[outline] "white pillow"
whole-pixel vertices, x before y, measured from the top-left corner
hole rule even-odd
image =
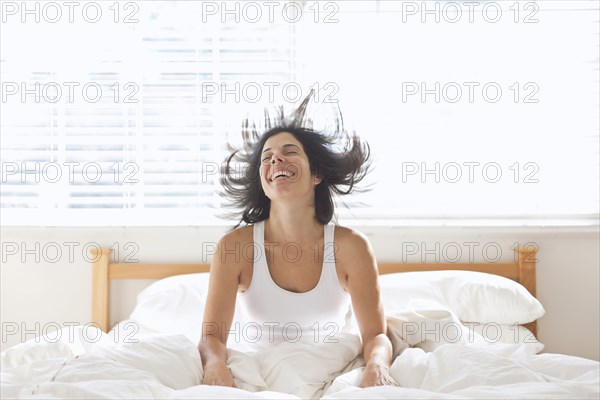
[[[380,275],[379,279],[382,305],[383,304],[385,315],[390,315],[407,311],[428,309],[433,310],[450,310],[442,285],[443,281],[443,275],[433,274],[426,272],[408,272],[406,273],[397,273]]]
[[[540,302],[528,292],[526,288],[514,281],[497,275],[470,271],[445,271],[424,271],[387,274],[380,276],[382,299],[385,313],[388,314],[409,309],[429,307],[438,309],[442,307],[455,313],[461,321],[469,322],[492,323],[503,325],[522,324],[534,321],[544,315],[545,311]]]
[[[136,307],[129,317],[134,321],[139,323],[143,326],[155,331],[164,333],[183,334],[196,344],[200,341],[203,314],[208,288],[209,273],[195,273],[168,277],[153,283],[138,294]]]
[[[491,274],[466,271],[458,271],[454,279],[454,288],[456,295],[450,298],[449,302],[452,306],[460,311],[459,317],[462,321],[504,324],[522,324],[532,322],[543,316],[545,311],[540,302],[522,285],[510,279]]]
[[[516,282],[496,275],[467,271],[424,271],[380,275],[381,296],[385,314],[391,315],[407,311],[422,310],[451,310],[461,321],[507,325],[528,323],[541,317],[545,313],[542,305],[522,286]],[[155,282],[138,294],[136,306],[130,317],[135,322],[156,332],[171,333],[181,333],[197,344],[200,339],[203,313],[208,287],[209,273],[197,273],[168,277]],[[241,321],[237,303],[233,322]]]

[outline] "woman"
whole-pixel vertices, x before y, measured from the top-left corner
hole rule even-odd
[[[234,229],[222,237],[212,261],[208,296],[206,301],[202,336],[199,346],[204,372],[203,384],[234,386],[233,378],[227,366],[227,333],[230,329],[237,299],[254,326],[268,326],[269,332],[257,332],[273,341],[281,340],[285,332],[280,327],[294,324],[309,334],[329,323],[342,324],[351,301],[360,332],[365,367],[360,386],[397,385],[389,374],[392,346],[386,335],[386,325],[380,300],[376,262],[368,238],[356,231],[330,223],[334,213],[332,194],[349,194],[368,171],[369,148],[355,136],[351,138],[345,132],[339,116],[333,135],[313,131],[305,114],[312,92],[290,117],[286,119],[282,107],[274,123],[266,117],[267,132],[259,137],[254,126],[252,131],[254,141],[250,139],[248,121],[244,123],[245,152],[235,151],[228,157],[221,181],[234,206],[243,209],[242,221],[253,225]],[[230,166],[236,158],[249,166],[241,177],[236,177]],[[339,152],[333,150],[344,138],[348,145]],[[255,252],[251,257],[247,256],[248,247]]]

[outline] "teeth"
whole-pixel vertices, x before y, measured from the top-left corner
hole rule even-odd
[[[282,171],[273,175],[271,181],[273,181],[277,178],[281,176],[287,177],[291,177],[293,175],[291,172],[287,171]]]

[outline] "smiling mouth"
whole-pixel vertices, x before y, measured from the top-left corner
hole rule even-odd
[[[277,180],[289,180],[295,176],[295,174],[288,172],[287,174],[282,172],[280,173],[278,173],[269,181],[274,182]]]

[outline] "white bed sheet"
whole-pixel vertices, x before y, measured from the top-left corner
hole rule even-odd
[[[511,344],[443,344],[428,352],[420,348],[408,348],[395,359],[391,367],[391,374],[402,387],[357,388],[361,373],[360,342],[355,335],[344,335],[336,346],[316,345],[308,342],[282,343],[263,353],[248,354],[234,350],[229,350],[229,364],[238,388],[212,387],[201,385],[202,369],[196,345],[184,336],[152,333],[140,328],[132,342],[114,341],[114,336],[79,327],[60,336],[60,340],[52,342],[37,338],[11,348],[2,353],[1,384],[1,398],[200,398],[221,399],[254,398],[323,399],[377,398],[598,398],[600,394],[599,363],[581,358],[555,354],[532,354],[531,347]]]

